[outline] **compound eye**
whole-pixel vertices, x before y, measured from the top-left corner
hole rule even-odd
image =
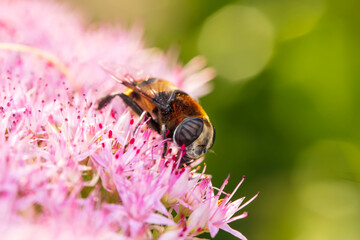
[[[203,120],[199,118],[191,117],[184,119],[178,126],[175,131],[174,135],[174,139],[178,146],[182,146],[184,143],[186,147],[187,146],[194,142],[200,135],[203,129]]]

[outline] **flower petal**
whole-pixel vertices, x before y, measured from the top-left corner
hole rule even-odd
[[[233,229],[227,224],[223,224],[220,228],[223,229],[223,230],[228,232],[238,238],[242,240],[247,240],[247,239],[244,235],[237,231]]]

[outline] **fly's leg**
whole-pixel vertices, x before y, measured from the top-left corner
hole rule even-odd
[[[127,95],[123,93],[119,94],[119,96],[120,97],[121,97],[125,104],[129,107],[139,116],[140,116],[139,123],[145,118],[147,119],[150,118],[148,122],[148,125],[153,129],[159,133],[159,124],[153,119],[149,113],[145,111],[134,101]],[[136,132],[136,129],[135,130]]]
[[[117,96],[119,96],[123,93],[115,93],[108,95],[100,99],[98,103],[97,109],[99,110],[103,108],[111,102],[111,100]]]
[[[148,121],[148,125],[153,129],[159,133],[160,133],[159,125],[153,118],[152,119],[150,114],[145,111],[132,99],[127,95],[123,93],[115,93],[108,95],[103,98],[99,101],[97,109],[101,109],[103,108],[110,103],[113,98],[117,97],[117,96],[121,98],[126,105],[136,114],[141,117],[144,112],[144,117],[149,118],[151,119]]]
[[[147,111],[143,111],[140,116],[137,124],[136,125],[136,126],[133,132],[134,133],[136,132],[141,122],[144,120],[145,116],[149,116],[150,117]],[[152,120],[151,118],[150,121]]]
[[[161,127],[161,132],[163,139],[166,139],[167,137],[166,133],[167,131],[165,124],[164,123]],[[168,142],[166,141],[165,141],[163,150],[162,157],[164,158],[167,151],[168,146]]]

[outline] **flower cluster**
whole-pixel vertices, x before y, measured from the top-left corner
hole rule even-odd
[[[110,61],[126,67],[140,69],[150,75],[167,79],[197,98],[210,90],[207,83],[214,75],[213,71],[205,66],[204,62],[199,56],[184,67],[174,63],[174,56],[151,49],[144,49],[138,29],[128,32],[117,28],[104,26],[91,31],[65,7],[51,1],[0,1],[0,231],[3,239],[189,239],[207,231],[214,237],[220,228],[242,239],[246,239],[241,233],[229,227],[228,223],[246,217],[246,212],[233,216],[253,199],[243,203],[244,198],[233,201],[231,199],[241,182],[231,195],[223,191],[228,179],[218,191],[213,187],[210,178],[200,166],[186,167],[179,166],[180,150],[170,143],[170,149],[163,159],[162,154],[164,141],[157,133],[147,128],[146,122],[133,116],[118,98],[101,111],[95,109],[98,99],[116,89],[121,91],[122,87],[114,83],[99,66],[99,61]]]

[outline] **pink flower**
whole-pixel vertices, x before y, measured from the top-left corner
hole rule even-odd
[[[233,202],[229,201],[245,179],[243,176],[243,178],[235,189],[231,194],[226,194],[225,198],[221,199],[220,198],[221,193],[223,193],[223,190],[228,181],[229,177],[224,181],[222,186],[216,195],[214,195],[213,188],[207,188],[202,201],[200,201],[196,208],[191,214],[188,220],[188,225],[192,228],[201,227],[204,229],[209,231],[211,236],[214,237],[217,233],[220,228],[228,232],[241,239],[247,239],[241,233],[231,228],[228,224],[229,223],[239,219],[245,218],[248,214],[245,212],[235,217],[232,216],[239,211],[247,205],[256,198],[258,194],[257,194],[245,203],[243,205],[242,203],[245,198],[244,197]]]
[[[189,167],[179,168],[178,148],[170,142],[168,154],[162,159],[163,138],[147,127],[146,122],[132,115],[119,98],[100,111],[95,109],[98,99],[115,90],[123,90],[122,86],[113,81],[99,65],[101,61],[112,62],[127,69],[133,75],[138,69],[150,75],[167,79],[197,98],[211,90],[207,82],[215,76],[213,70],[206,68],[203,58],[197,57],[185,66],[173,64],[176,60],[159,51],[144,48],[139,29],[129,31],[102,26],[96,30],[87,29],[82,21],[65,7],[53,1],[33,0],[0,1],[0,232],[3,239],[153,239],[188,239],[208,230],[213,238],[220,228],[244,240],[239,232],[230,228],[228,223],[245,217],[246,213],[232,217],[253,199],[242,205],[243,198],[230,202],[233,193],[221,199],[225,182],[216,195],[210,178],[199,165],[194,170]]]

